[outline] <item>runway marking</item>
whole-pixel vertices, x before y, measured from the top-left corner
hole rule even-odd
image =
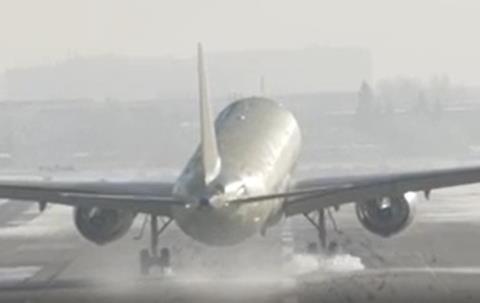
[[[0,267],[0,287],[13,286],[26,281],[40,271],[41,267],[37,266],[21,266],[17,267]]]
[[[471,211],[459,212],[455,212],[455,211],[447,213],[436,213],[424,214],[419,218],[421,222],[452,222],[450,223],[459,222],[470,222],[475,223],[479,221],[480,217],[480,212],[469,210]]]
[[[6,226],[0,228],[0,238],[32,238],[51,237],[55,235],[67,235],[73,233],[74,229],[68,227],[72,227],[71,210],[69,207],[61,206],[53,206],[49,208],[47,212],[32,219],[20,225],[14,226]]]
[[[433,267],[428,266],[424,267],[402,267],[380,268],[372,268],[361,270],[362,271],[350,272],[354,275],[384,274],[403,274],[401,273],[411,274],[418,273],[435,275],[440,274],[446,274],[469,275],[480,275],[480,267],[476,266],[470,267],[465,266],[463,267]],[[332,273],[335,271],[327,271]],[[337,271],[336,271],[336,273],[342,273]]]
[[[480,275],[480,267],[408,267],[404,268],[388,268],[384,270],[388,272],[403,273],[424,273],[447,274],[452,274],[475,275]]]
[[[28,207],[18,215],[13,218],[7,222],[6,221],[5,227],[14,227],[24,225],[35,219],[36,217],[40,215],[40,213],[36,204],[32,204]]]
[[[74,243],[53,242],[45,243],[41,242],[43,243],[29,243],[21,244],[18,248],[18,250],[23,252],[28,251],[40,251],[51,250],[49,251],[58,250],[64,250],[66,251],[75,249],[78,246]]]
[[[432,276],[433,279],[437,281],[437,284],[441,286],[445,292],[447,297],[448,296],[451,295],[451,291],[447,284],[438,276],[438,272],[434,271],[432,267],[428,265],[428,263],[425,259],[424,255],[420,253],[419,252],[418,256],[422,262],[426,266],[423,268],[427,269],[428,273]]]
[[[282,261],[284,266],[284,270],[288,270],[288,264],[286,263],[293,261],[295,254],[295,245],[294,236],[291,224],[291,220],[285,218],[285,222],[282,226],[281,234],[282,250]],[[294,293],[288,293],[281,301],[285,303],[297,303],[298,301],[297,295]],[[289,288],[292,289],[296,289],[296,281],[290,279],[286,279],[288,280],[283,281],[282,286],[283,289]]]
[[[293,258],[294,252],[294,246],[295,246],[293,233],[291,225],[291,220],[285,218],[285,222],[282,226],[281,236],[282,252],[282,259],[285,260],[289,260]]]

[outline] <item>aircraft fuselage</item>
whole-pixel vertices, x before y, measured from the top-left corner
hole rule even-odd
[[[197,149],[178,179],[174,189],[175,196],[189,203],[187,207],[173,208],[172,214],[178,226],[188,235],[194,239],[209,245],[234,245],[278,222],[283,216],[281,199],[274,199],[260,203],[238,204],[232,205],[226,202],[235,199],[279,192],[283,192],[287,189],[292,171],[297,160],[301,145],[301,133],[297,122],[292,113],[283,108],[277,103],[268,99],[257,97],[238,100],[226,107],[216,118],[215,125],[219,151],[222,161],[221,170],[217,178],[208,184],[203,181],[203,171],[201,159],[201,147]]]

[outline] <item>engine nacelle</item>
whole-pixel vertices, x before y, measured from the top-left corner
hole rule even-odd
[[[135,213],[112,209],[104,209],[96,207],[76,207],[74,213],[74,222],[79,232],[87,239],[99,245],[102,245],[111,242],[120,238],[126,234],[130,228],[136,215]]]
[[[362,225],[371,232],[382,237],[389,237],[400,232],[410,225],[413,220],[415,214],[417,198],[417,194],[412,192],[408,192],[401,196],[386,197],[381,199],[375,199],[362,202],[357,202],[356,207],[357,216]]]

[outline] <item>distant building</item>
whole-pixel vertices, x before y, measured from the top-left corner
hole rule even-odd
[[[6,97],[6,87],[5,78],[5,74],[0,74],[0,100],[5,99]]]
[[[195,97],[197,93],[195,63],[194,58],[178,59],[168,57],[158,58],[134,58],[109,55],[105,56],[72,58],[56,64],[19,69],[12,69],[6,72],[6,97],[10,99],[60,99],[83,98],[106,99],[182,99]],[[268,92],[272,95],[298,94],[328,91],[356,91],[363,80],[370,81],[372,77],[372,55],[365,49],[355,48],[313,47],[308,49],[283,51],[278,50],[217,52],[207,53],[208,68],[211,94],[215,97],[226,97],[234,95],[259,95],[259,78],[263,77],[268,85]]]
[[[358,115],[368,116],[373,113],[375,105],[374,95],[373,91],[371,87],[367,82],[363,82],[358,93],[358,100],[357,109],[356,111]]]

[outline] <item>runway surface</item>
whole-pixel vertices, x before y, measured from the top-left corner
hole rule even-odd
[[[340,231],[330,230],[330,235],[340,243],[341,251],[334,257],[317,258],[304,253],[307,243],[316,239],[315,230],[301,217],[289,219],[270,231],[265,238],[258,236],[241,245],[228,248],[208,248],[186,237],[175,225],[169,228],[161,238],[161,245],[172,248],[174,272],[171,276],[163,277],[157,272],[148,277],[141,277],[138,268],[138,251],[147,245],[147,237],[139,241],[132,240],[139,230],[142,218],[137,218],[134,227],[126,237],[110,245],[98,247],[81,238],[73,226],[71,209],[59,206],[51,206],[42,214],[38,214],[37,205],[0,200],[0,302],[200,302],[406,302],[480,302],[480,186],[476,185],[433,192],[431,201],[421,203],[413,226],[400,235],[386,240],[369,234],[359,224],[351,208],[347,207],[335,215]]]

